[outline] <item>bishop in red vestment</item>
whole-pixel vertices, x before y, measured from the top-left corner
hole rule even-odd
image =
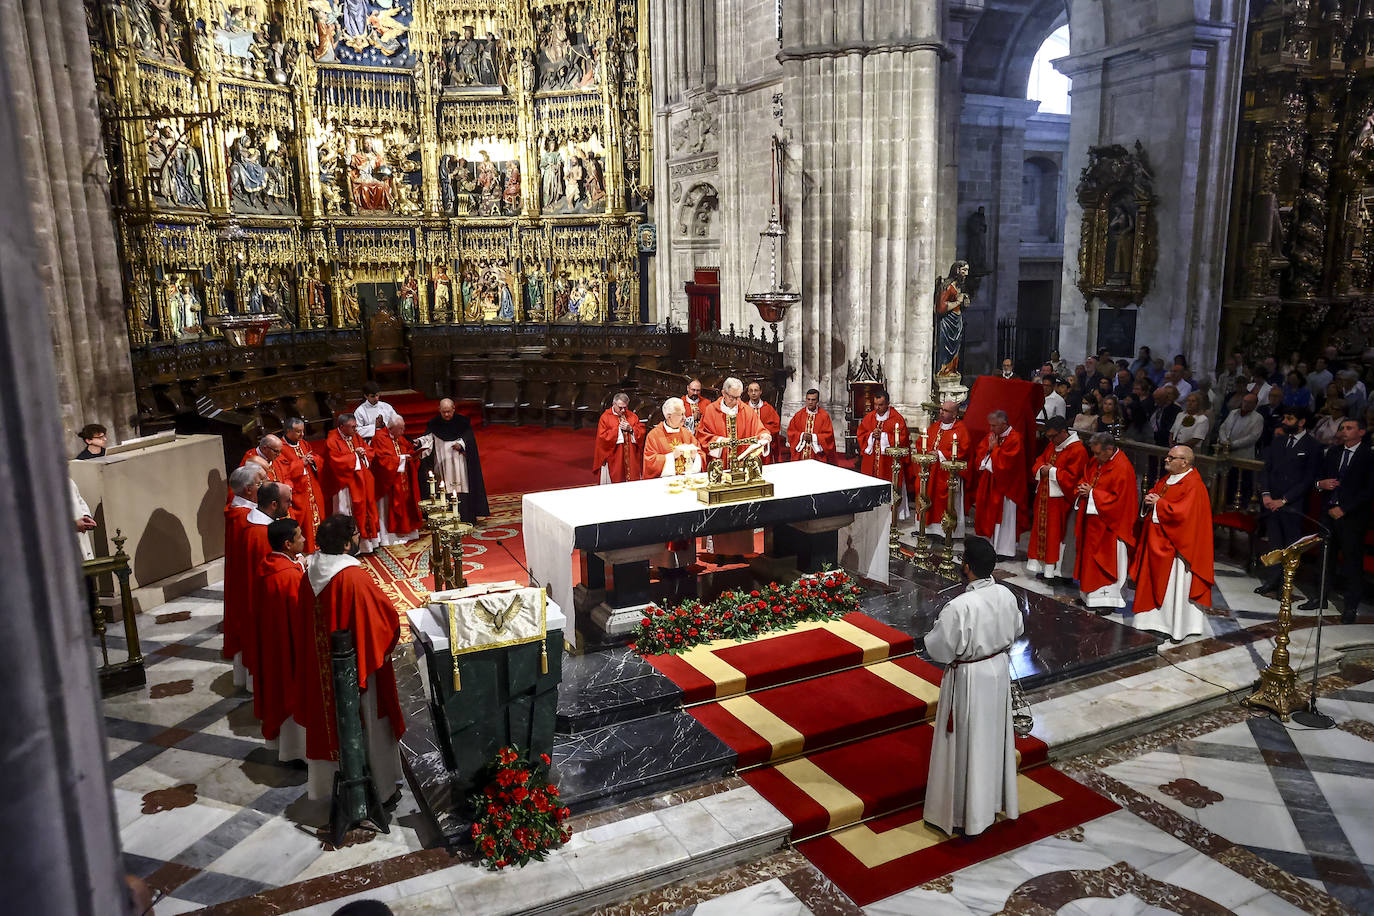
[[[763,400],[761,385],[757,382],[750,382],[746,389],[747,403],[758,415],[761,422],[775,441],[780,436],[781,428],[780,416],[775,408],[768,402]],[[781,451],[775,451],[770,448],[769,453],[764,456],[764,463],[771,463],[780,460]]]
[[[713,458],[720,457],[725,467],[729,467],[738,447],[727,449],[721,441],[729,438],[729,418],[733,417],[735,438],[739,440],[751,440],[764,442],[763,456],[771,450],[771,435],[752,408],[741,400],[743,386],[739,379],[727,378],[722,384],[720,401],[707,403],[695,431],[699,447]]]
[[[1207,489],[1193,465],[1194,453],[1188,446],[1173,446],[1165,460],[1166,476],[1159,480],[1144,499],[1146,513],[1142,535],[1132,563],[1131,576],[1136,584],[1132,621],[1137,628],[1160,632],[1175,641],[1204,632],[1203,609],[1211,607],[1211,593],[1215,583],[1211,500]]]
[[[336,514],[323,522],[317,536],[318,547],[301,587],[292,630],[304,636],[295,646],[297,686],[294,717],[306,729],[309,799],[329,799],[339,760],[339,744],[332,673],[330,638],[335,630],[349,630],[354,636],[361,696],[360,711],[371,776],[381,800],[392,798],[401,775],[398,744],[405,731],[391,656],[400,636],[399,614],[354,555],[361,545],[354,517]]]
[[[682,399],[670,398],[664,404],[662,409],[664,420],[650,431],[646,437],[643,464],[643,475],[645,479],[674,476],[700,472],[702,468],[701,452],[694,435],[684,424],[685,410]]]
[[[1130,551],[1135,545],[1134,529],[1138,516],[1139,501],[1135,473],[1126,455],[1118,449],[1109,434],[1099,432],[1090,439],[1090,450],[1095,460],[1088,464],[1084,478],[1078,485],[1075,571],[1084,604],[1103,614],[1125,606],[1121,591],[1127,578]]]
[[[929,534],[944,534],[940,524],[949,507],[950,473],[941,466],[940,461],[957,459],[958,453],[963,453],[968,464],[972,441],[970,432],[958,415],[958,403],[947,398],[941,405],[936,420],[928,426],[921,445],[922,451],[936,455],[939,460],[928,466],[927,492],[931,503],[926,513],[925,522]],[[956,495],[954,505],[956,525],[952,535],[956,540],[964,538],[964,499]],[[966,489],[971,473],[970,467],[959,473],[959,486]]]
[[[379,538],[381,544],[386,545],[405,543],[417,539],[422,523],[419,508],[418,462],[412,442],[404,435],[405,420],[398,416],[390,420],[386,426],[378,426],[370,445],[375,457],[373,468],[378,510]]]
[[[1046,446],[1033,467],[1031,474],[1036,489],[1028,551],[1027,567],[1030,572],[1043,575],[1048,579],[1062,578],[1068,547],[1067,534],[1072,531],[1070,517],[1077,494],[1077,486],[1084,478],[1090,454],[1075,432],[1068,429],[1064,416],[1050,416],[1045,424]]]
[[[794,414],[788,424],[787,443],[794,460],[819,460],[833,464],[836,457],[836,446],[833,424],[828,412],[819,407],[820,394],[816,388],[806,391],[804,409]]]
[[[300,553],[304,546],[303,531],[295,520],[289,517],[276,520],[266,527],[270,551],[260,564],[255,599],[258,645],[258,667],[254,680],[254,712],[260,722],[264,739],[277,749],[280,760],[304,759],[304,732],[290,720],[295,696],[295,664],[294,645],[290,628],[294,607],[298,601],[306,567]]]
[[[251,592],[244,593],[244,588],[251,579],[243,565],[244,547],[243,543],[248,514],[256,509],[258,491],[265,474],[259,465],[236,468],[228,477],[231,500],[224,510],[225,520],[224,604],[222,657],[234,661],[233,683],[238,687],[249,687],[247,669],[243,666],[242,621],[251,600]]]
[[[376,509],[375,481],[372,470],[374,454],[369,445],[356,433],[356,420],[352,414],[340,414],[336,419],[336,428],[327,435],[327,456],[333,492],[332,501],[336,512],[353,516],[357,521],[363,553],[371,553],[377,548],[379,534]]]
[[[617,483],[636,480],[642,477],[641,454],[644,443],[644,425],[628,407],[629,397],[622,392],[616,394],[610,407],[605,410],[599,420],[594,450],[593,473],[600,484]]]
[[[1027,479],[1023,440],[1019,432],[1011,427],[1005,412],[997,410],[988,415],[989,434],[978,446],[971,465],[974,475],[975,533],[991,541],[999,557],[1014,557],[1019,534],[1029,528],[1029,483]]]
[[[305,425],[301,417],[288,418],[284,425],[284,446],[278,460],[282,468],[280,479],[291,486],[293,497],[292,516],[301,526],[305,539],[304,554],[309,555],[315,551],[315,532],[322,521],[328,515],[320,476],[322,461],[304,439]]]

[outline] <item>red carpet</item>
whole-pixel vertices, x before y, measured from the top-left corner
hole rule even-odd
[[[744,643],[726,641],[704,644],[678,655],[645,656],[646,660],[684,690],[684,703],[717,699],[820,675],[913,652],[915,639],[858,612],[852,612],[840,620],[803,624],[793,630]]]
[[[863,907],[931,880],[1026,845],[1116,810],[1118,806],[1047,765],[1021,775],[1018,790],[1022,812],[1016,820],[1001,820],[975,838],[952,838],[922,824],[923,808],[911,808],[799,844],[797,848],[857,904]]]

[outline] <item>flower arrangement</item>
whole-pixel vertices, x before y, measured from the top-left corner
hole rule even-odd
[[[571,829],[562,825],[570,812],[560,801],[558,788],[547,781],[551,758],[541,753],[538,765],[534,765],[514,747],[502,747],[488,766],[489,781],[485,789],[472,795],[469,801],[477,814],[470,832],[482,864],[493,871],[512,865],[524,866],[532,860],[543,860],[548,850],[556,848],[571,838]]]
[[[634,633],[631,647],[641,655],[678,654],[696,645],[719,639],[749,639],[766,632],[783,629],[804,621],[835,619],[857,609],[861,589],[847,573],[837,570],[827,570],[821,573],[805,576],[788,585],[772,584],[746,592],[727,591],[713,602],[689,601],[672,610],[650,605]]]

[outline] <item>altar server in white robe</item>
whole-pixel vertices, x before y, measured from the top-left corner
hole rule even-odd
[[[355,410],[354,415],[358,434],[370,442],[378,430],[389,428],[392,422],[401,418],[398,412],[387,402],[380,400],[380,389],[376,382],[370,381],[363,385],[364,400]]]
[[[925,822],[951,835],[959,828],[969,837],[983,832],[1002,811],[1009,820],[1018,817],[1017,771],[1012,718],[1009,650],[1024,629],[1020,607],[1012,592],[992,579],[997,557],[991,543],[980,538],[967,539],[962,567],[968,588],[944,607],[924,643],[931,660],[946,666],[936,710],[924,814]]]
[[[95,559],[95,555],[91,532],[97,525],[92,516],[88,505],[82,496],[76,482],[69,477],[71,509],[83,560]]]

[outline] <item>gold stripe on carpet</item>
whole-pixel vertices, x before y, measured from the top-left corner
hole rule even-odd
[[[804,746],[804,735],[761,704],[752,696],[747,694],[720,701],[720,707],[770,743],[772,749],[770,759],[799,754]]]
[[[761,641],[767,639],[822,627],[828,622],[822,621],[801,622],[791,628],[773,633],[765,637],[739,640],[733,639],[720,639],[696,646],[682,653],[679,658],[715,684],[715,697],[720,698],[744,693],[747,681],[746,676],[716,655],[716,651]]]
[[[812,800],[823,807],[829,814],[828,826],[832,828],[836,826],[854,822],[863,816],[863,802],[861,798],[826,773],[808,758],[802,757],[776,765],[775,770],[788,779]]]
[[[901,690],[917,698],[933,707],[939,696],[939,686],[928,681],[890,661],[886,661],[867,667],[868,671],[882,678]]]
[[[882,638],[843,620],[833,620],[825,622],[825,628],[835,635],[860,648],[863,653],[863,662],[866,664],[888,658],[892,646]]]
[[[916,821],[881,833],[876,832],[867,824],[858,824],[833,834],[833,838],[860,862],[867,869],[873,869],[898,859],[931,848],[952,838],[922,821]],[[1022,774],[1018,774],[1018,800],[1020,813],[1027,813],[1061,800],[1060,796]]]

